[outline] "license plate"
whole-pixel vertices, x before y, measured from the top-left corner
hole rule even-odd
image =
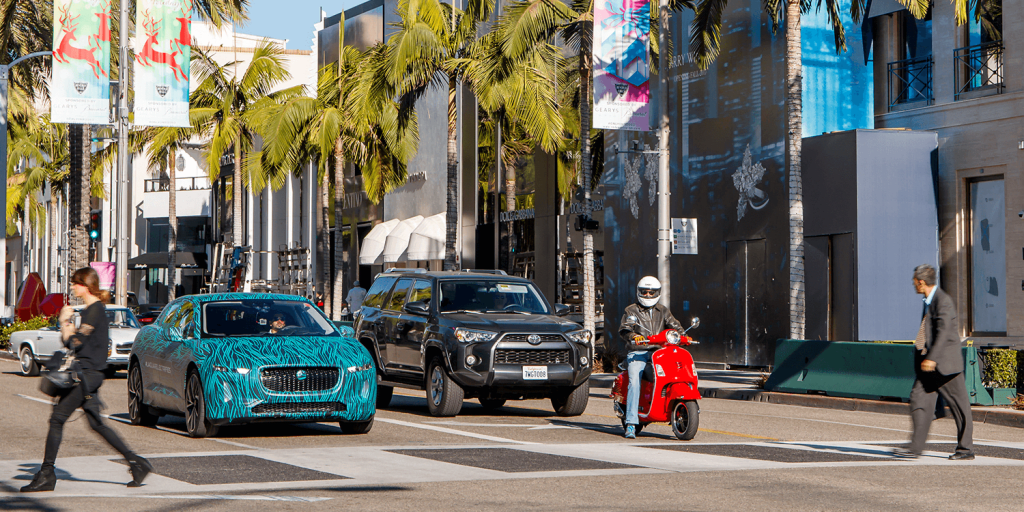
[[[547,366],[523,366],[523,380],[547,380]]]

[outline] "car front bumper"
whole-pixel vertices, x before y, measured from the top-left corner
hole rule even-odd
[[[544,342],[534,346],[524,342],[500,341],[467,345],[459,344],[454,352],[451,364],[454,379],[463,387],[476,388],[498,388],[542,393],[553,388],[575,387],[585,383],[593,371],[592,348],[571,342]],[[524,372],[524,366],[545,367],[547,375],[546,379],[527,379]],[[522,362],[510,363],[496,358],[498,350],[509,351],[523,355]],[[556,356],[540,356],[539,352],[568,354]],[[477,359],[476,364],[469,364],[467,360],[471,355]],[[536,352],[537,356],[527,355]]]

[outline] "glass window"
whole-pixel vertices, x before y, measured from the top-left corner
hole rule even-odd
[[[393,290],[386,309],[394,311],[400,311],[404,305],[406,297],[407,297],[412,280],[410,279],[400,279]]]
[[[971,242],[970,258],[972,298],[971,311],[971,322],[973,334],[988,333],[1003,335],[1006,331],[1006,297],[1005,200],[1004,183],[1003,179],[971,182],[970,188]]]
[[[367,292],[362,305],[363,307],[380,308],[385,297],[390,290],[392,285],[395,281],[395,277],[380,277],[375,280]]]
[[[968,38],[968,46],[973,46],[990,42],[1002,40],[1002,0],[979,0],[973,13],[969,13],[967,26]]]
[[[450,280],[439,282],[439,303],[441,312],[469,311],[495,313],[523,313],[550,314],[547,304],[533,284],[528,282],[511,282],[484,280]]]
[[[158,322],[166,327],[169,326],[173,318],[176,314],[180,303],[173,303],[164,309],[158,321]]]
[[[106,313],[109,323],[109,328],[126,328],[137,329],[141,328],[134,314],[129,309],[107,309]]]
[[[229,337],[277,336],[340,336],[330,321],[314,306],[303,301],[290,300],[243,299],[235,301],[222,301],[203,304],[202,334],[204,338]]]
[[[408,302],[423,302],[429,305],[432,295],[432,291],[431,282],[428,280],[416,280],[413,285]]]

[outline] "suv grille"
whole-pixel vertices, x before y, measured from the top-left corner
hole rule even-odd
[[[515,334],[508,334],[503,337],[501,341],[520,342],[528,342],[528,337],[532,334],[524,333],[517,333]],[[563,342],[566,340],[559,334],[537,334],[541,342]]]
[[[339,370],[335,368],[313,367],[290,367],[286,368],[268,368],[261,371],[261,382],[269,390],[279,392],[288,392],[293,393],[330,390],[336,386],[339,378]],[[304,373],[304,378],[299,378]]]
[[[527,365],[540,364],[544,365],[551,364],[569,364],[571,360],[571,355],[570,350],[566,349],[562,350],[541,350],[519,349],[497,349],[495,355],[495,364],[518,364]]]
[[[282,414],[311,413],[328,414],[336,412],[344,412],[346,408],[345,404],[340,402],[312,402],[308,403],[292,402],[286,403],[268,403],[258,405],[252,408],[252,414]]]

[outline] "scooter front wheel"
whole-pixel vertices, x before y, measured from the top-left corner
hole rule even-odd
[[[673,408],[671,419],[671,423],[673,431],[676,437],[681,440],[690,440],[694,438],[698,430],[699,420],[699,408],[696,401],[678,401]]]

